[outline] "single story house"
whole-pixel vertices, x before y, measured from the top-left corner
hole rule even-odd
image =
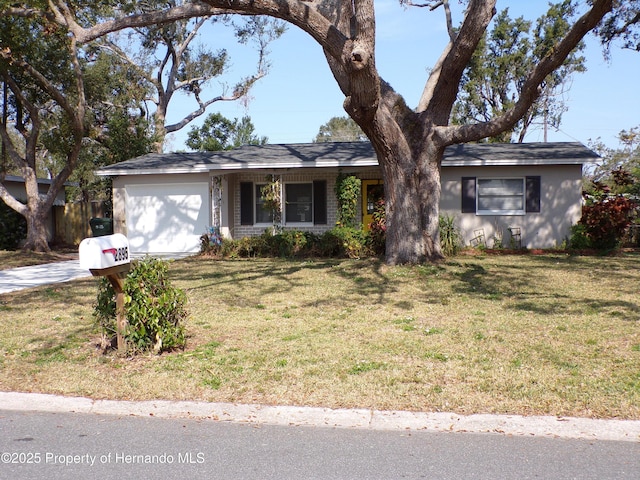
[[[281,216],[283,228],[321,233],[335,226],[337,205],[333,187],[339,173],[357,175],[362,181],[360,216],[365,227],[374,202],[382,193],[383,179],[374,150],[368,141],[339,143],[283,144],[244,146],[230,151],[212,152],[149,154],[103,168],[97,173],[113,178],[114,231],[127,235],[133,254],[169,254],[198,252],[200,236],[215,225],[225,237],[234,238],[261,234],[271,223],[271,217],[263,206],[260,190],[273,176],[280,180],[283,209]],[[490,247],[500,240],[505,247],[517,241],[520,246],[530,248],[549,248],[559,245],[570,234],[570,228],[581,217],[582,165],[595,161],[599,156],[580,143],[524,143],[520,144],[466,144],[447,147],[442,164],[441,212],[454,217],[466,244],[483,243]]]

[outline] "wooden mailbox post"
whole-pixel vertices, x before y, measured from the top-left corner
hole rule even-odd
[[[113,287],[116,294],[116,320],[117,346],[119,352],[126,352],[127,347],[124,335],[127,325],[127,321],[124,311],[124,280],[130,267],[129,244],[127,238],[121,234],[114,234],[99,237],[87,238],[80,243],[79,250],[80,267],[87,269],[95,276],[106,276]]]

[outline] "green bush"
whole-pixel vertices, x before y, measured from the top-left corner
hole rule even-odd
[[[373,217],[368,234],[368,242],[371,249],[376,255],[382,255],[385,253],[386,245],[386,206],[384,200],[379,200],[376,204],[372,217]]]
[[[184,325],[187,315],[186,305],[187,299],[184,291],[172,286],[168,276],[168,262],[147,256],[144,260],[134,260],[124,283],[124,302],[125,314],[128,324],[124,337],[131,352],[136,353],[149,351],[162,352],[184,347],[186,343]],[[97,303],[94,309],[94,316],[107,337],[113,339],[116,335],[116,319],[115,292],[109,281],[104,277],[99,284]]]
[[[586,226],[581,223],[571,226],[569,242],[568,248],[575,250],[581,250],[593,248],[592,247],[591,243],[586,231]]]
[[[27,226],[25,218],[0,200],[0,250],[15,250],[22,240],[26,239],[27,230]]]
[[[439,219],[440,235],[441,248],[443,255],[448,256],[455,255],[460,249],[462,245],[462,237],[455,223],[455,217],[446,215],[442,215]]]
[[[269,250],[273,253],[277,254],[277,256],[290,258],[293,257],[302,256],[310,254],[316,241],[316,237],[312,233],[295,230],[286,230],[276,235],[271,235],[266,241],[273,246]]]
[[[359,228],[338,226],[320,235],[298,230],[285,230],[276,234],[269,228],[262,234],[258,236],[245,237],[234,240],[223,239],[219,247],[212,248],[207,236],[203,235],[201,239],[201,254],[211,254],[224,258],[257,258],[282,257],[286,258],[305,257],[329,257],[358,258],[376,256],[384,253],[384,235],[373,238],[372,232],[365,232]]]
[[[318,251],[321,256],[328,257],[337,257],[360,258],[374,255],[369,245],[369,235],[359,228],[347,227],[336,227],[324,233],[318,240]]]

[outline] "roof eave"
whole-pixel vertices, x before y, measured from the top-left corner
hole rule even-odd
[[[573,165],[580,165],[593,163],[597,161],[597,158],[576,158],[574,159],[553,159],[549,160],[545,159],[507,160],[460,160],[445,160],[441,163],[443,167],[473,167],[496,166],[510,167],[513,166],[544,166]]]
[[[370,160],[342,161],[323,160],[303,163],[298,162],[274,163],[257,162],[253,163],[235,163],[203,165],[198,165],[189,167],[173,168],[156,168],[120,169],[98,170],[96,174],[103,177],[129,175],[175,174],[206,173],[213,171],[267,170],[282,169],[313,168],[331,168],[376,167],[379,165],[377,160]]]

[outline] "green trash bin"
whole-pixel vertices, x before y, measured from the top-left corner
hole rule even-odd
[[[109,235],[113,234],[113,218],[94,218],[96,217],[90,219],[89,223],[90,225],[93,237],[97,237],[102,236]]]

